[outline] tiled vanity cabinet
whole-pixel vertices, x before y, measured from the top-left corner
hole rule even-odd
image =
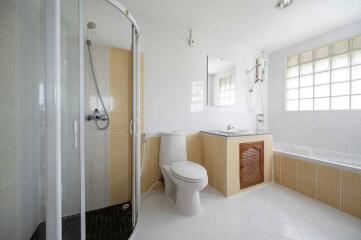
[[[273,158],[272,147],[273,135],[268,133],[261,133],[237,136],[230,136],[212,133],[213,132],[201,132],[202,150],[202,165],[207,169],[209,185],[210,185],[226,196],[230,196],[245,190],[252,186],[270,182],[272,181],[272,164]]]

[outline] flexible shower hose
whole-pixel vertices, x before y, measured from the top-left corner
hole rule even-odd
[[[94,82],[96,89],[98,95],[102,106],[104,110],[106,117],[106,125],[104,126],[99,126],[98,123],[99,119],[98,118],[94,118],[96,127],[100,130],[104,130],[108,128],[110,123],[110,121],[108,113],[102,98],[96,78],[95,74],[93,61],[90,47],[91,43],[91,41],[89,40],[87,40],[87,45],[90,62],[90,65]]]

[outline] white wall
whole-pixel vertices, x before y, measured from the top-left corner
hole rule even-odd
[[[361,111],[342,111],[312,112],[285,112],[285,90],[284,86],[285,80],[285,63],[287,56],[295,54],[327,44],[335,41],[349,38],[353,36],[361,34],[361,21],[354,23],[300,43],[272,53],[269,56],[269,129],[275,133],[275,141],[291,143],[338,151],[361,154]]]
[[[135,13],[136,18],[139,22],[141,34],[141,48],[145,56],[145,129],[152,134],[172,130],[181,130],[189,132],[224,128],[231,123],[240,128],[256,128],[255,113],[249,112],[246,101],[247,87],[247,78],[245,71],[255,64],[256,57],[260,56],[260,52],[241,46],[231,45],[226,41],[218,40],[216,35],[204,35],[199,29],[194,29],[195,47],[187,46],[188,28],[180,25],[172,25],[160,20]],[[237,103],[235,107],[212,107],[206,106],[206,96],[204,95],[203,111],[191,112],[192,96],[192,85],[199,83],[203,84],[205,94],[206,86],[207,71],[206,67],[207,54],[226,58],[236,63],[239,94],[237,98]],[[88,0],[85,4],[85,22],[94,21],[97,25],[96,31],[92,33],[92,38],[95,43],[125,48],[130,48],[130,27],[128,21],[104,1]],[[267,89],[267,83],[264,88]]]

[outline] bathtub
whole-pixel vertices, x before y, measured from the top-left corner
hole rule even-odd
[[[361,155],[357,155],[325,150],[313,148],[284,143],[274,143],[273,150],[276,153],[290,157],[296,159],[317,163],[327,165],[334,167],[343,169],[359,173],[361,173]]]

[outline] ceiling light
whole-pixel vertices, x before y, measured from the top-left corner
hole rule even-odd
[[[279,9],[283,9],[289,6],[293,3],[293,0],[278,0],[275,5],[276,8]]]

